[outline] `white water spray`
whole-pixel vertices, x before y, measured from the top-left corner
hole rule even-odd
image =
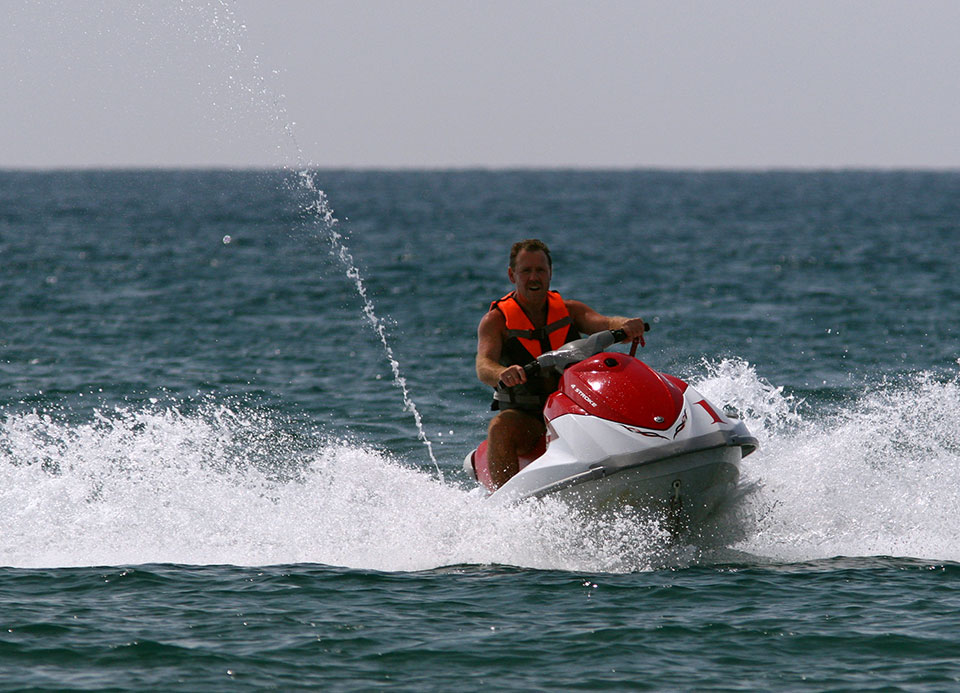
[[[332,254],[339,260],[362,302],[364,315],[379,340],[392,371],[394,383],[400,390],[404,409],[413,416],[418,438],[425,446],[439,478],[443,481],[443,475],[417,408],[388,339],[385,323],[377,314],[372,300],[368,295],[362,276],[342,235],[338,230],[339,221],[334,214],[326,194],[318,185],[295,134],[294,121],[289,117],[283,102],[283,97],[268,86],[259,58],[255,53],[244,51],[246,25],[241,22],[232,6],[225,0],[219,0],[216,4],[193,5],[193,11],[200,10],[209,30],[206,39],[214,42],[228,53],[231,73],[229,87],[236,89],[257,109],[262,111],[284,140],[292,145],[296,163],[293,171],[297,187],[309,196],[309,200],[301,209],[312,217],[330,245]],[[246,79],[239,79],[234,75],[246,75]],[[291,170],[285,163],[284,168]]]
[[[730,361],[693,384],[711,399],[723,391],[738,406],[762,448],[743,462],[743,477],[760,485],[740,506],[745,520],[735,540],[704,548],[718,550],[717,558],[667,548],[665,530],[652,518],[578,515],[554,500],[501,507],[489,505],[479,489],[464,490],[356,443],[286,435],[286,425],[259,411],[236,411],[214,399],[188,413],[161,407],[103,411],[90,422],[75,422],[32,412],[0,417],[0,566],[36,567],[162,563],[262,565],[305,562],[384,571],[427,570],[459,564],[501,564],[540,569],[598,572],[629,572],[715,561],[805,562],[842,556],[889,556],[960,562],[960,417],[956,409],[960,380],[943,381],[919,375],[907,382],[870,388],[828,417],[802,412],[744,363]]]
[[[872,386],[831,415],[819,416],[798,412],[797,403],[762,381],[742,362],[726,361],[717,366],[705,382],[694,384],[708,397],[722,402],[736,401],[751,431],[761,440],[760,451],[744,460],[744,476],[759,487],[740,510],[753,518],[735,549],[780,562],[799,562],[839,556],[890,556],[960,562],[960,413],[955,405],[960,397],[960,374],[946,382],[925,372]]]
[[[311,563],[377,570],[425,570],[458,564],[504,564],[546,569],[619,572],[645,569],[667,534],[654,523],[639,527],[634,517],[581,517],[557,502],[494,508],[479,489],[466,491],[357,444],[328,439],[300,440],[284,438],[283,427],[262,412],[236,411],[212,401],[187,415],[175,408],[100,411],[92,422],[75,423],[36,413],[15,414],[0,419],[0,566],[51,567],[156,563],[257,565]]]
[[[347,276],[354,281],[355,288],[363,303],[363,312],[379,339],[393,374],[394,382],[401,392],[405,410],[413,416],[418,432],[418,437],[425,445],[441,481],[443,480],[443,475],[433,451],[432,443],[426,435],[421,416],[410,395],[405,378],[402,374],[398,362],[388,341],[384,322],[375,314],[374,305],[368,295],[360,273],[341,235],[337,230],[338,221],[330,208],[327,196],[316,186],[314,178],[308,171],[303,170],[298,173],[302,189],[309,191],[315,200],[305,209],[322,223],[334,253],[346,269]]]

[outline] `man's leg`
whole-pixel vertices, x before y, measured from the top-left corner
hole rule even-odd
[[[545,431],[545,426],[541,418],[517,409],[508,409],[500,412],[491,422],[488,429],[488,442],[487,455],[491,477],[497,489],[519,471],[518,456],[532,451]]]

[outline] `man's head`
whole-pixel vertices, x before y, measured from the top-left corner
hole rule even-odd
[[[549,249],[546,244],[538,239],[527,239],[514,243],[511,248],[509,260],[509,267],[515,270],[517,257],[521,250],[534,251],[542,251],[545,255],[549,266],[552,270],[552,258]]]
[[[508,274],[510,281],[515,284],[516,289],[515,294],[522,303],[535,307],[543,304],[546,300],[552,276],[552,260],[547,246],[541,241],[534,239],[530,239],[514,244],[511,250]]]

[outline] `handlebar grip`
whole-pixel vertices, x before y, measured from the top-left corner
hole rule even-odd
[[[615,329],[617,330],[612,330],[615,340],[618,343],[625,340],[627,335],[623,329]],[[648,322],[644,322],[644,332],[648,332],[651,328]]]
[[[528,379],[537,375],[540,373],[541,367],[539,363],[534,360],[524,365],[523,367],[525,374]],[[503,390],[513,389],[511,388],[515,386],[507,386],[501,379],[498,383],[498,389]]]

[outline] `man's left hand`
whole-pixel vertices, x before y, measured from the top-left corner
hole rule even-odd
[[[628,319],[621,324],[619,328],[625,332],[627,336],[624,341],[642,340],[645,330],[644,331],[645,324],[642,318],[631,318],[633,319]]]

